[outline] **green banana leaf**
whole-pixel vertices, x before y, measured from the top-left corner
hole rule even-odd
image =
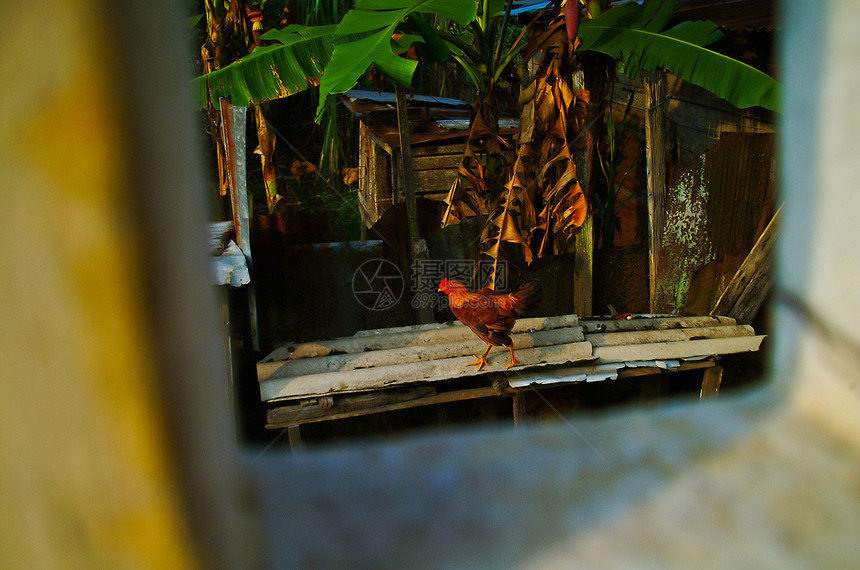
[[[221,69],[191,80],[196,103],[200,107],[206,107],[210,96],[215,107],[219,109],[219,98],[226,97],[235,105],[245,106],[298,93],[317,83],[337,43],[349,40],[335,34],[336,25],[313,27],[291,25],[281,30],[272,30],[263,35],[264,39],[277,41],[273,45],[258,47],[249,55]]]
[[[661,31],[677,8],[676,0],[646,0],[642,5],[632,1],[614,7],[595,19],[583,21],[578,29],[582,43],[579,49],[596,51],[619,59],[622,71],[631,77],[641,70],[653,71],[662,68],[689,82],[709,90],[738,108],[758,106],[780,112],[781,91],[779,83],[766,74],[746,64],[703,47],[720,39],[722,35],[716,24],[708,21],[692,21],[684,22],[666,31]]]
[[[399,57],[392,49],[391,37],[397,27],[409,16],[418,13],[436,14],[464,25],[476,19],[477,3],[461,0],[357,0],[355,8],[347,13],[339,25],[309,27],[297,25],[267,32],[262,38],[277,41],[273,45],[256,48],[250,55],[210,74],[195,78],[192,82],[195,100],[199,107],[206,107],[209,96],[217,109],[219,97],[227,97],[236,105],[244,106],[295,94],[321,82],[317,121],[322,116],[327,96],[350,90],[371,64],[375,64],[380,73],[403,84],[410,84],[417,62]],[[435,34],[423,39],[435,52],[446,48]]]
[[[343,36],[354,34],[371,34],[361,39],[336,46],[322,77],[317,115],[318,121],[324,109],[326,98],[330,95],[344,92],[352,88],[363,73],[373,64],[381,74],[404,85],[410,84],[418,62],[398,57],[391,48],[391,37],[400,23],[413,12],[436,14],[464,25],[475,19],[477,3],[461,0],[357,0],[355,8],[347,13],[337,28],[337,34]]]

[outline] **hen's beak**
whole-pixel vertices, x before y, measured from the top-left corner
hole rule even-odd
[[[440,286],[437,290],[437,292],[443,292],[442,288]]]

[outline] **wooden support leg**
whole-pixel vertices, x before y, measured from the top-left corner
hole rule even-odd
[[[700,395],[700,399],[716,399],[718,395],[723,371],[723,367],[719,365],[716,365],[712,367],[706,368],[703,375],[703,380]]]
[[[292,452],[300,451],[304,446],[301,436],[300,426],[296,424],[288,426],[287,431],[290,447]]]
[[[513,418],[515,427],[522,427],[526,424],[525,415],[525,405],[523,392],[518,391],[513,394]]]

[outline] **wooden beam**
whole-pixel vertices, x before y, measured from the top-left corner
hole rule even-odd
[[[320,413],[299,415],[296,410],[288,407],[274,408],[267,413],[267,429],[277,429],[294,424],[302,424],[344,419],[372,414],[382,413],[421,406],[434,405],[480,398],[494,397],[498,394],[490,387],[459,390],[397,402],[346,410],[337,408],[333,408],[325,414]]]
[[[287,426],[287,433],[291,451],[295,452],[301,450],[304,446],[301,435],[301,430],[299,425],[295,424]]]
[[[279,361],[318,357],[336,353],[356,353],[382,349],[410,346],[426,345],[476,338],[470,329],[461,323],[456,322],[437,323],[361,331],[350,337],[281,346],[261,360],[258,366],[258,372],[266,376],[272,373],[265,374],[260,366]],[[513,334],[578,326],[579,322],[576,315],[563,315],[559,316],[526,318],[517,320],[512,330]],[[676,327],[689,325],[675,325],[680,319],[648,319],[648,321],[658,321]],[[700,317],[696,322],[708,321],[708,327],[719,322],[720,318]],[[607,327],[602,327],[597,330],[614,330]]]
[[[496,349],[487,356],[489,364],[480,371],[470,364],[475,361],[473,355],[418,362],[406,362],[379,367],[358,369],[345,372],[328,372],[296,376],[274,377],[260,382],[261,396],[262,401],[272,401],[329,394],[333,391],[345,393],[392,387],[412,383],[437,381],[482,374],[503,372],[511,360],[507,350]],[[588,360],[592,359],[592,345],[586,341],[549,346],[529,348],[517,351],[516,355],[522,366],[538,366]]]
[[[736,325],[736,320],[727,317],[713,316],[672,316],[670,317],[648,317],[628,319],[590,319],[581,321],[580,325],[585,334],[630,331],[663,330],[708,327],[731,326]]]
[[[607,346],[624,346],[650,343],[677,342],[706,339],[743,337],[756,335],[754,329],[748,325],[734,325],[730,326],[704,327],[656,330],[628,331],[601,333],[590,333],[585,336],[585,340],[590,341],[594,347]]]
[[[594,355],[598,358],[598,362],[624,362],[685,359],[699,357],[757,351],[765,335],[760,335],[727,338],[718,338],[698,340],[692,340],[684,342],[669,342],[616,346],[594,347]]]
[[[417,206],[415,193],[416,187],[416,179],[413,167],[410,130],[408,122],[408,106],[404,87],[398,84],[395,89],[396,97],[396,105],[400,143],[400,150],[401,164],[399,181],[406,200],[407,222],[410,244],[410,254],[412,266],[429,259],[429,254],[425,240],[421,239],[419,232]],[[433,322],[434,318],[433,307],[429,306],[419,306],[416,310],[418,322],[423,323]]]
[[[590,207],[584,223],[575,236],[574,251],[574,278],[573,282],[574,312],[579,315],[593,315],[593,264],[594,242],[593,208]],[[595,130],[598,122],[594,121],[594,116],[603,111],[603,105],[590,105],[586,124],[592,124],[591,128],[587,129],[585,133],[585,147],[574,152],[574,158],[578,182],[585,193],[588,203],[592,205],[593,193],[590,184],[589,170],[596,159],[596,143]],[[574,73],[573,82],[574,89],[585,89],[585,72],[578,71]]]
[[[773,249],[779,235],[782,207],[780,207],[766,227],[737,271],[710,314],[714,316],[718,315],[731,317],[742,323],[748,323],[756,316],[772,288]]]
[[[513,419],[515,427],[519,428],[526,426],[526,421],[525,416],[526,412],[524,394],[522,391],[518,391],[513,394],[512,400],[513,410]]]
[[[370,148],[372,144],[367,133],[368,129],[366,125],[363,121],[359,121],[359,151],[358,156],[359,170],[358,193],[358,201],[361,219],[360,238],[363,244],[367,239],[367,228],[375,222],[374,216],[376,212],[370,212],[370,205],[375,201],[375,195],[377,190],[370,175]]]
[[[700,393],[700,399],[713,399],[717,398],[719,392],[723,371],[723,366],[716,365],[712,367],[704,370],[702,386]]]
[[[276,377],[295,376],[327,372],[343,372],[358,369],[384,366],[409,362],[420,362],[467,355],[480,354],[487,344],[468,329],[468,334],[465,339],[412,346],[399,346],[367,351],[363,350],[345,354],[333,354],[311,358],[301,358],[257,364],[258,381]],[[574,327],[541,331],[525,332],[512,335],[514,349],[520,349],[584,341],[581,329]]]
[[[665,78],[661,72],[644,76],[644,83],[646,102],[645,124],[646,132],[647,194],[649,229],[649,285],[651,310],[655,311],[655,295],[659,269],[658,265],[664,224],[666,187],[665,170],[665,126],[663,108],[666,93]]]

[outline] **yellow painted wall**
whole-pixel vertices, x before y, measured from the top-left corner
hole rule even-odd
[[[0,190],[0,378],[0,567],[108,567],[179,568],[194,565],[186,522],[157,395],[136,244],[125,209],[131,145],[123,128],[117,101],[114,55],[121,46],[108,45],[107,1],[66,0],[0,3]]]

